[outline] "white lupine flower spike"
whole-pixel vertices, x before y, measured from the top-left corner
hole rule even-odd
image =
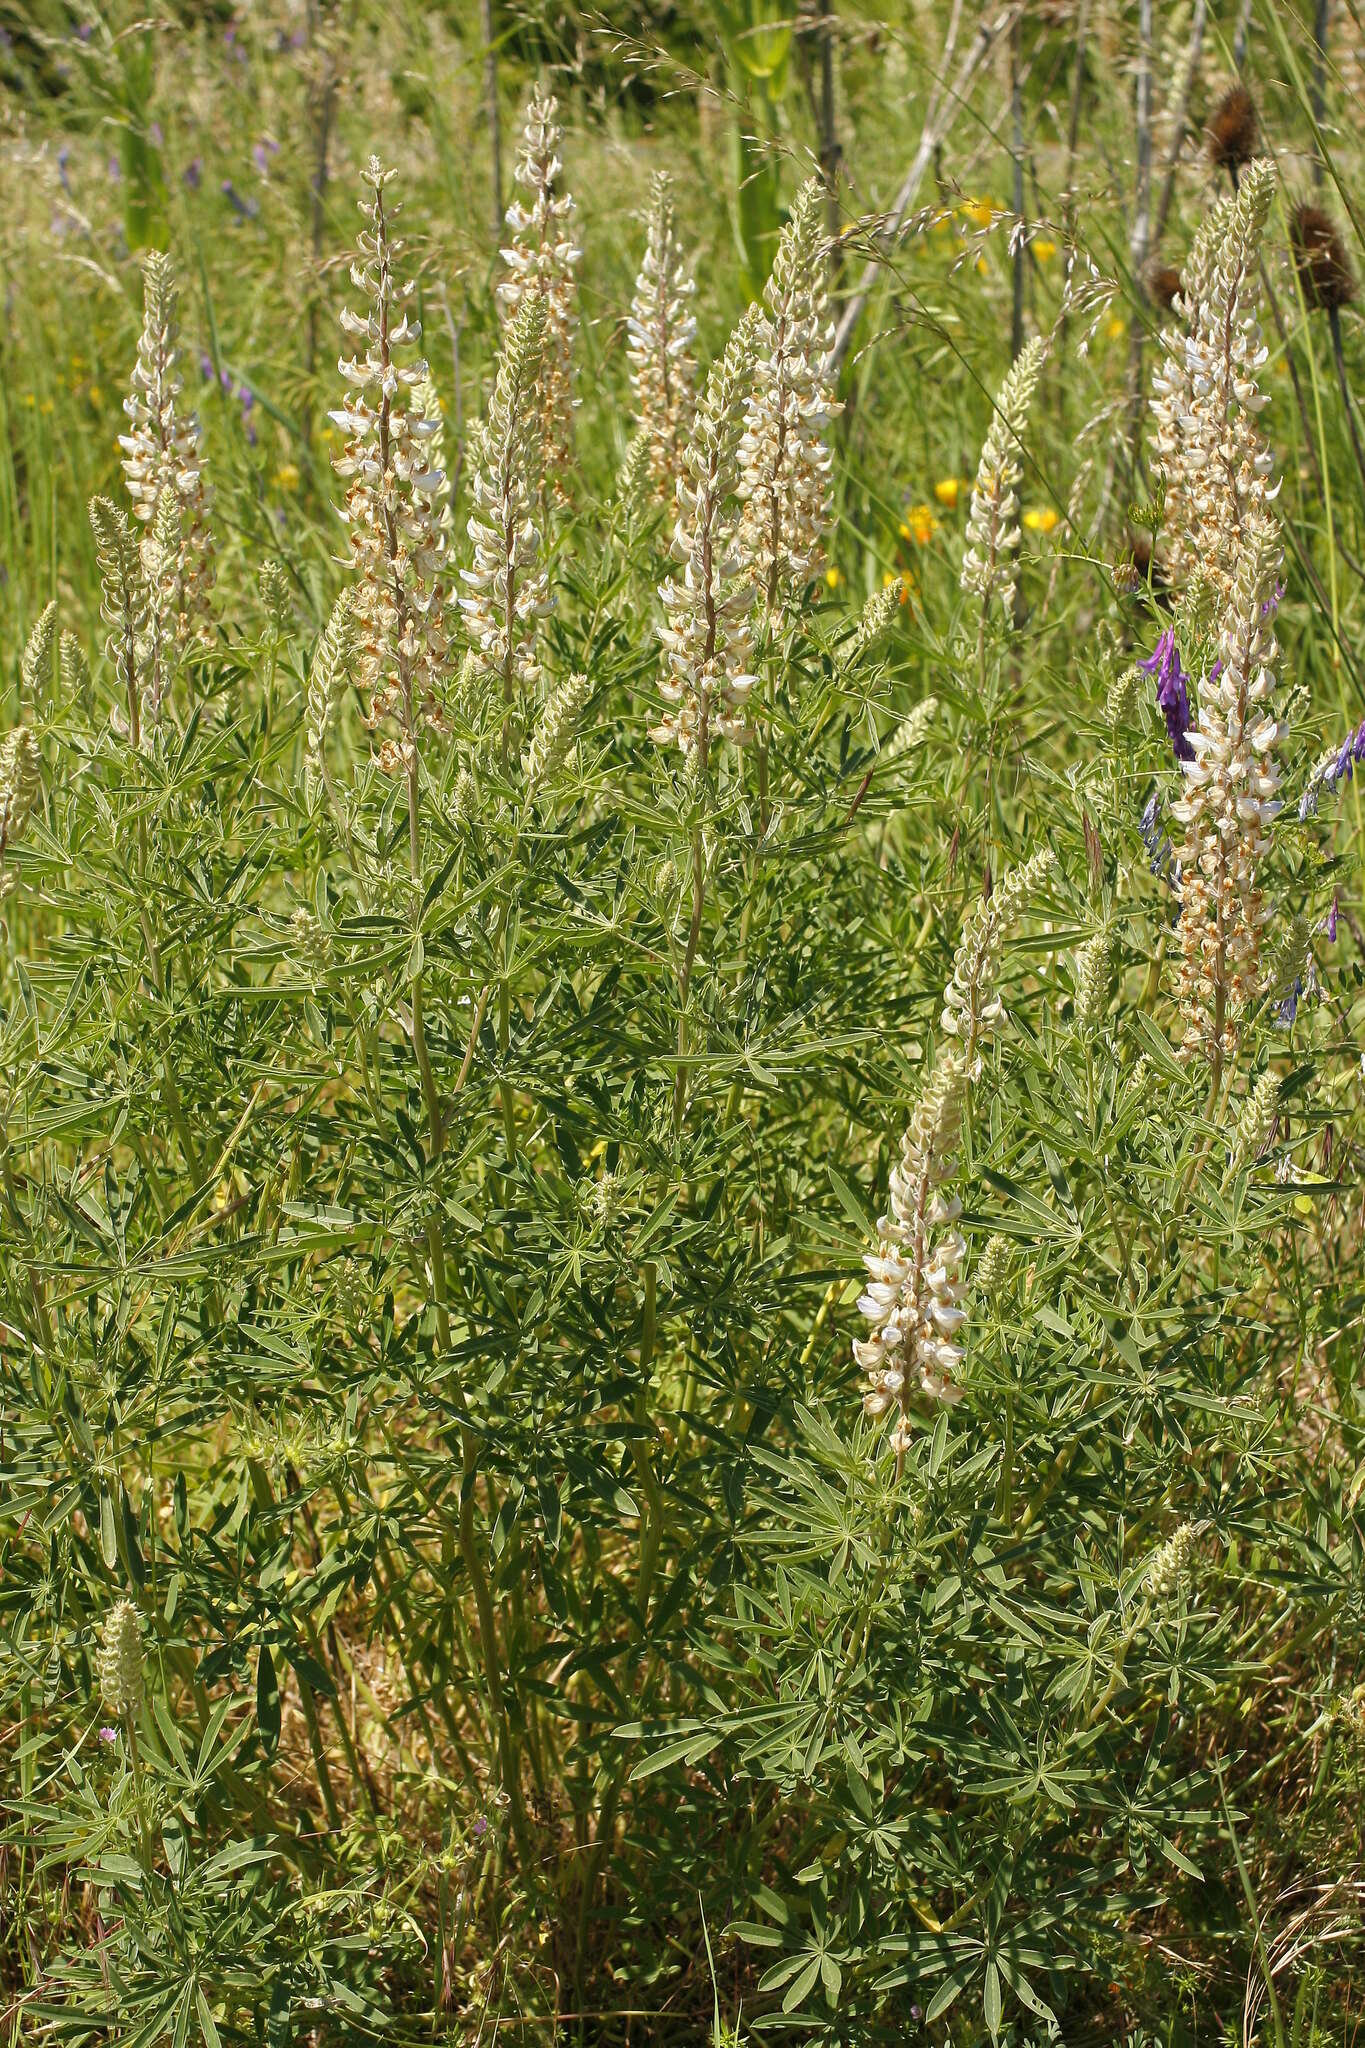
[[[178,644],[207,633],[209,595],[213,581],[213,543],[208,521],[210,498],[205,482],[200,430],[196,415],[183,406],[183,381],[179,373],[178,287],[170,257],[154,251],[146,257],[144,272],[144,322],[129,394],[124,404],[131,431],[119,437],[127,486],[136,519],[151,525],[165,489],[174,491],[180,516],[180,542],[175,571],[172,625]]]
[[[1021,538],[1018,487],[1022,479],[1021,438],[1046,353],[1046,340],[1037,336],[1025,345],[1001,385],[990,426],[983,444],[967,524],[967,546],[961,570],[961,588],[980,597],[983,617],[997,597],[1007,616],[1012,612],[1016,586],[1016,560]]]
[[[672,498],[696,406],[695,318],[691,309],[696,287],[686,269],[676,226],[669,178],[659,173],[653,181],[647,228],[647,243],[628,320],[628,351],[637,417],[647,452],[649,471],[655,490],[664,498]]]
[[[342,311],[342,329],[363,346],[363,353],[338,363],[349,395],[330,417],[348,438],[333,467],[347,486],[346,509],[371,698],[368,716],[372,728],[390,727],[379,744],[378,761],[385,772],[414,774],[419,733],[424,724],[440,728],[448,646],[443,620],[446,545],[431,504],[444,479],[431,466],[432,423],[422,414],[418,395],[428,380],[427,364],[419,358],[401,366],[395,357],[420,342],[420,326],[405,309],[413,287],[400,283],[395,270],[402,246],[391,230],[397,207],[386,207],[385,190],[394,174],[372,156],[362,176],[369,195],[359,203],[366,224],[359,237],[360,261],[351,265],[351,279],[366,301],[364,312]]]
[[[572,454],[573,416],[577,402],[573,393],[573,342],[577,318],[575,271],[582,253],[573,236],[574,200],[563,187],[562,130],[557,121],[558,103],[538,83],[528,104],[515,176],[526,197],[514,199],[505,214],[511,240],[501,253],[509,271],[496,290],[510,326],[530,299],[538,299],[544,308],[544,346],[537,370],[547,480],[559,491]]]

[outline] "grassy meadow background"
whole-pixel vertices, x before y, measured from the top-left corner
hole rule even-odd
[[[1354,0],[1042,0],[566,6],[0,3],[0,733],[32,733],[37,793],[0,860],[0,2034],[5,2043],[651,2042],[1345,2044],[1365,2039],[1365,1382],[1361,1372],[1362,811],[1347,742],[1365,717],[1365,470],[1343,388],[1365,394],[1361,306],[1294,261],[1293,208],[1324,208],[1353,276],[1365,263],[1365,21]],[[1264,864],[1266,978],[1224,1069],[1184,1061],[1168,839],[1181,782],[1146,661],[1171,627],[1198,700],[1232,600],[1172,586],[1148,410],[1171,281],[1232,181],[1207,128],[1240,78],[1274,186],[1253,259],[1284,588],[1273,619],[1283,805]],[[672,507],[631,481],[630,313],[654,173],[669,173],[704,373],[764,284],[803,182],[823,175],[821,268],[840,341],[828,531],[757,653],[756,739],[696,766],[654,740]],[[442,728],[423,733],[412,789],[374,760],[356,690],[330,700],[325,790],[308,768],[322,636],[348,574],[338,360],[368,158],[382,157],[440,415],[449,524]],[[504,208],[536,80],[557,96],[578,261],[572,456],[532,490],[554,606],[536,624],[540,681],[512,711],[482,682],[455,599],[499,348]],[[155,746],[127,745],[89,501],[127,505],[120,450],[150,249],[169,252],[179,281],[180,403],[201,419],[216,575],[210,628],[185,651]],[[944,993],[963,942],[1004,1007],[965,1086],[954,1176],[967,1255],[960,1401],[916,1397],[899,1451],[857,1398],[863,1264],[907,1123],[945,1042]],[[1004,375],[1030,336],[1049,344],[1021,438],[1018,597],[986,606],[960,583],[973,483]],[[424,1005],[433,1086],[413,1055]]]

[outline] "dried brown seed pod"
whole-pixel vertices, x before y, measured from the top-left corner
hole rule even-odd
[[[1216,167],[1226,167],[1234,171],[1252,159],[1256,152],[1259,138],[1259,119],[1255,102],[1249,90],[1240,83],[1231,87],[1220,100],[1211,117],[1207,131],[1207,145],[1210,162]]]
[[[1157,265],[1149,272],[1148,285],[1151,296],[1155,303],[1167,312],[1173,308],[1175,299],[1182,292],[1182,278],[1178,267],[1167,265]]]
[[[1132,535],[1116,554],[1114,565],[1115,585],[1125,595],[1151,594],[1159,603],[1169,602],[1168,586],[1159,559],[1155,554],[1150,539],[1145,535]]]
[[[1300,282],[1306,302],[1312,308],[1334,311],[1353,301],[1356,291],[1356,281],[1337,225],[1326,211],[1310,203],[1299,203],[1292,212],[1290,225],[1291,241]]]

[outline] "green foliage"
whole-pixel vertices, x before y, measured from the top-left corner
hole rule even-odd
[[[1323,778],[1357,703],[1362,496],[1319,328],[1295,314],[1288,349],[1315,411],[1267,366],[1286,546],[1278,693],[1285,802],[1263,870],[1270,978],[1223,1073],[1178,1058],[1176,894],[1153,849],[1181,786],[1142,657],[1173,618],[1197,694],[1221,624],[1202,586],[1166,612],[1159,575],[1114,575],[1138,524],[1163,541],[1160,491],[1126,470],[1133,324],[1151,319],[1116,201],[1087,194],[1135,152],[1127,77],[1093,74],[1083,176],[1030,96],[1031,243],[1028,326],[1053,342],[1023,437],[1018,598],[988,610],[959,588],[968,488],[1006,371],[1014,258],[952,185],[975,191],[1000,85],[979,75],[931,215],[894,247],[842,381],[827,573],[758,631],[752,741],[694,759],[653,744],[673,509],[616,485],[631,431],[622,329],[643,235],[626,221],[647,164],[669,163],[698,272],[701,361],[719,359],[819,140],[808,21],[731,7],[679,46],[727,77],[726,104],[684,96],[652,43],[612,50],[659,85],[648,134],[594,99],[603,49],[560,92],[581,265],[574,470],[528,481],[555,606],[535,620],[535,696],[469,662],[456,628],[473,456],[498,343],[477,20],[340,8],[195,27],[111,14],[85,39],[55,6],[5,53],[36,133],[71,152],[8,157],[4,250],[20,287],[0,347],[5,682],[0,699],[0,1827],[0,2038],[76,2044],[519,2041],[1350,2042],[1360,2006],[1365,1496],[1361,1473],[1359,781]],[[341,580],[331,458],[358,167],[390,148],[451,476],[441,716],[397,774],[380,765],[365,718],[375,617]],[[166,242],[183,281],[182,407],[202,410],[218,574],[211,625],[175,646],[160,724],[136,729],[151,548],[124,509],[116,401],[138,345],[139,248]],[[954,1402],[908,1393],[906,1443],[858,1408],[864,1264],[914,1106],[954,1043],[965,1067],[951,1177],[966,1247]],[[843,145],[869,209],[897,191],[942,23],[837,21]],[[507,51],[569,52],[571,15],[519,21],[500,44],[505,136],[524,85]],[[967,1047],[943,1018],[965,928],[986,1024]],[[1071,29],[1038,16],[1022,39],[1039,77],[1068,76]],[[1287,88],[1262,109],[1288,147],[1312,132]],[[1206,196],[1189,162],[1174,216],[1186,241]],[[740,152],[730,181],[695,175],[724,134]],[[1129,13],[1100,8],[1091,31],[1130,51]]]

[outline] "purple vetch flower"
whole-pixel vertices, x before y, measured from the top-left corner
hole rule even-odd
[[[1299,1000],[1304,988],[1303,977],[1297,975],[1289,993],[1283,1001],[1277,1006],[1275,1014],[1279,1023],[1286,1028],[1291,1027],[1295,1021],[1299,1004]]]
[[[119,159],[115,156],[111,156],[107,159],[106,170],[110,181],[117,183],[122,181],[122,168]]]
[[[106,1725],[100,1727],[98,1731],[98,1738],[101,1743],[112,1744],[117,1741],[117,1731],[114,1727]]]
[[[184,168],[182,172],[182,181],[187,188],[193,191],[199,190],[202,183],[203,169],[203,158],[196,155]]]
[[[1283,583],[1277,583],[1272,596],[1261,605],[1261,617],[1266,618],[1274,616],[1284,592],[1285,587]]]
[[[88,43],[94,35],[94,24],[87,22],[83,22],[77,26],[76,33],[78,39],[83,43]]]
[[[1143,671],[1158,676],[1157,703],[1163,714],[1175,759],[1181,762],[1194,759],[1194,752],[1187,739],[1191,719],[1187,687],[1189,679],[1182,669],[1173,629],[1168,627],[1160,636],[1152,655],[1137,664]]]
[[[222,368],[219,372],[219,382],[223,392],[230,392],[232,388],[232,377],[228,369]]]
[[[212,380],[215,374],[213,361],[211,355],[206,351],[202,351],[200,357],[200,367],[203,378],[207,380]]]
[[[221,188],[224,195],[228,200],[234,211],[240,219],[254,219],[260,211],[254,202],[241,196],[230,179],[223,179]]]
[[[272,138],[267,136],[257,140],[252,149],[252,160],[259,174],[263,177],[268,176],[271,160],[279,152],[279,144]]]
[[[1315,772],[1300,800],[1298,816],[1301,822],[1317,813],[1320,796],[1323,790],[1332,791],[1344,780],[1352,780],[1356,763],[1365,762],[1365,719],[1361,725],[1347,736],[1334,759],[1325,767]]]
[[[71,189],[69,175],[70,149],[64,145],[59,148],[57,155],[57,161],[60,182],[63,190],[69,194]]]
[[[481,1838],[486,1834],[488,1825],[487,1821],[483,1814],[475,1817],[473,1824],[473,1832],[476,1838]]]
[[[1339,909],[1339,899],[1335,893],[1324,926],[1326,936],[1329,944],[1334,944],[1336,940]]]

